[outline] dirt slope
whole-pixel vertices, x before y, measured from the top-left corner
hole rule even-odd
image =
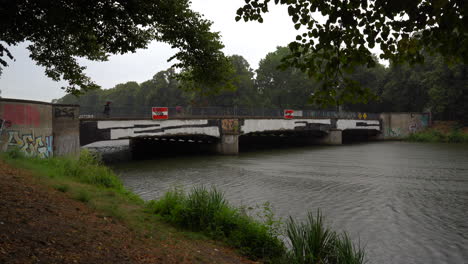
[[[102,217],[82,203],[71,199],[64,194],[37,182],[29,172],[11,167],[0,160],[0,263],[81,263],[85,264],[118,263],[252,263],[241,258],[231,250],[215,245],[210,242],[191,240],[157,239],[144,239],[119,222],[108,218]]]

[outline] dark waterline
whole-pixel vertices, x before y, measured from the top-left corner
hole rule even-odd
[[[394,142],[383,142],[337,146],[321,146],[242,153],[238,156],[197,156],[128,162],[113,166],[121,176],[125,185],[145,199],[156,199],[175,186],[186,188],[195,185],[213,185],[223,190],[230,202],[237,205],[253,206],[269,201],[277,215],[284,218],[290,215],[299,219],[304,219],[308,211],[315,211],[320,208],[330,224],[336,229],[348,231],[353,238],[360,238],[361,245],[365,246],[369,263],[468,263],[468,145]]]

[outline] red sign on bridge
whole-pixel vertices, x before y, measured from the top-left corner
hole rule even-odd
[[[284,110],[284,118],[287,119],[293,119],[294,117],[294,110],[289,109],[285,109],[287,110]]]
[[[152,119],[155,120],[164,119],[168,119],[168,107],[152,107]]]

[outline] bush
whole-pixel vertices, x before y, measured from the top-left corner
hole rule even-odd
[[[167,192],[160,200],[148,202],[148,206],[151,211],[162,216],[168,221],[193,231],[200,231],[214,238],[224,240],[229,244],[240,249],[242,253],[256,259],[260,258],[268,260],[278,258],[282,256],[285,250],[284,246],[279,238],[270,232],[270,228],[266,225],[258,221],[247,215],[243,214],[237,209],[229,205],[225,198],[223,193],[214,188],[208,190],[204,187],[195,187],[187,194],[178,189]]]

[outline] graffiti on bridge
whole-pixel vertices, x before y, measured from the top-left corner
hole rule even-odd
[[[236,119],[223,119],[222,122],[222,131],[225,132],[232,132],[234,133],[239,132],[239,121]]]
[[[389,137],[401,137],[402,135],[402,129],[400,128],[391,129],[393,128],[387,128],[385,131],[385,132],[384,136]]]
[[[429,123],[429,115],[425,114],[419,115],[411,114],[411,118],[408,129],[410,133],[414,133],[424,129],[428,127]]]
[[[26,156],[33,157],[37,156],[43,158],[47,158],[52,156],[53,152],[53,136],[39,136],[35,137],[34,134],[26,134],[20,135],[18,131],[8,131],[8,136],[7,145],[9,149],[15,147],[26,154]]]
[[[4,130],[7,128],[11,127],[12,123],[10,120],[6,120],[0,119],[0,136],[2,135]]]
[[[54,115],[56,118],[61,117],[68,117],[74,119],[75,117],[75,108],[69,107],[58,107],[58,106],[54,108]]]

